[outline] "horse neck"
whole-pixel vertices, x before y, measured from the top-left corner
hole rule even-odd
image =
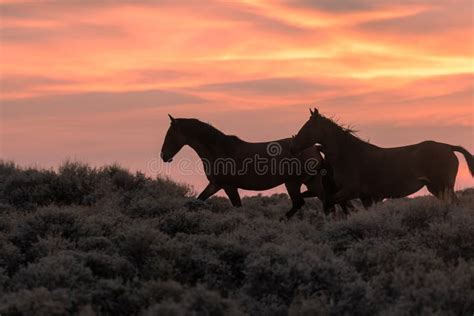
[[[217,158],[222,156],[222,153],[226,150],[225,145],[225,141],[220,141],[218,142],[213,139],[202,139],[199,133],[194,132],[190,132],[188,135],[188,144],[198,155],[202,159],[213,160]],[[228,136],[220,136],[224,139]]]
[[[208,144],[201,142],[196,139],[191,139],[188,143],[188,144],[198,155],[201,159],[206,159],[210,160],[215,159],[216,155],[216,151],[214,147]]]
[[[328,134],[323,141],[323,150],[326,156],[333,166],[337,166],[341,169],[345,166],[349,166],[360,163],[360,159],[369,148],[375,148],[375,146],[360,139],[350,133],[340,130],[334,130],[333,132]]]

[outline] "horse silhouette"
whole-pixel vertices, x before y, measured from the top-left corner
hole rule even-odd
[[[233,135],[227,135],[210,125],[196,119],[174,118],[169,114],[171,122],[162,147],[161,156],[164,162],[171,162],[173,157],[180,151],[183,146],[188,145],[196,152],[203,162],[205,172],[209,182],[206,188],[199,194],[198,199],[204,201],[220,190],[223,189],[234,207],[241,207],[241,201],[238,189],[253,190],[259,191],[273,188],[284,183],[292,203],[292,208],[285,214],[288,220],[305,204],[304,197],[316,196],[323,201],[326,214],[333,209],[334,204],[330,197],[334,191],[334,187],[329,177],[320,175],[319,171],[325,168],[321,154],[316,146],[309,146],[296,157],[291,154],[290,149],[292,138],[281,139],[270,142],[252,143],[244,141]],[[309,173],[303,168],[289,168],[289,162],[305,166],[310,162],[318,162]],[[347,211],[347,205],[351,206],[350,202],[342,201],[338,204]],[[309,190],[302,194],[299,190],[304,183]],[[270,170],[276,165],[279,170]]]
[[[426,141],[416,144],[401,147],[387,148],[382,148],[364,141],[359,138],[349,129],[342,127],[332,120],[319,114],[318,110],[311,111],[310,119],[306,122],[295,137],[291,149],[294,154],[318,143],[322,145],[324,149],[325,157],[333,167],[334,180],[341,189],[333,197],[335,202],[361,197],[371,197],[377,200],[388,198],[398,198],[407,196],[426,186],[429,192],[438,198],[450,202],[458,202],[454,189],[459,162],[454,152],[459,152],[463,154],[467,162],[470,172],[474,177],[474,157],[465,149],[461,147],[432,141]]]

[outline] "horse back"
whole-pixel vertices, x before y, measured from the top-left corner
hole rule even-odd
[[[252,190],[265,190],[290,181],[298,181],[302,183],[310,177],[315,175],[306,173],[307,160],[312,160],[312,165],[315,169],[319,169],[322,161],[322,157],[317,147],[313,146],[307,149],[300,154],[296,156],[291,153],[290,148],[292,141],[291,137],[268,142],[253,143],[241,141],[228,145],[226,152],[222,154],[221,158],[229,159],[235,163],[235,172],[224,174],[218,173],[210,176],[214,182],[230,184],[240,188]],[[299,166],[295,168],[295,162]]]
[[[405,196],[416,191],[425,184],[439,182],[454,181],[457,171],[458,165],[458,161],[449,145],[433,141],[425,141],[420,143],[401,147],[381,148],[374,152],[364,165],[360,180],[365,183],[365,188],[372,192],[381,192],[383,197],[396,197]]]

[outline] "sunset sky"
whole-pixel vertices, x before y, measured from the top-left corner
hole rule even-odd
[[[200,1],[132,1],[90,0],[24,1],[0,0],[0,158],[14,161],[23,166],[56,167],[66,159],[80,160],[97,166],[115,162],[133,170],[141,170],[150,175],[167,174],[174,179],[193,184],[199,192],[206,183],[205,176],[180,174],[175,163],[166,171],[150,170],[150,162],[157,158],[169,123],[167,113],[180,117],[196,117],[228,133],[249,141],[266,141],[294,135],[308,118],[310,106],[356,127],[361,137],[381,146],[398,146],[430,139],[463,146],[474,154],[474,12],[472,0],[417,0],[395,1],[388,0]],[[456,188],[474,186],[462,157]],[[191,149],[185,148],[174,160],[197,157]]]

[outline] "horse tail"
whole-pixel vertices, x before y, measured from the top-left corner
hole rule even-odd
[[[474,156],[470,153],[464,148],[460,146],[454,146],[450,145],[451,149],[454,151],[459,152],[463,154],[465,158],[469,169],[472,176],[474,177]]]

